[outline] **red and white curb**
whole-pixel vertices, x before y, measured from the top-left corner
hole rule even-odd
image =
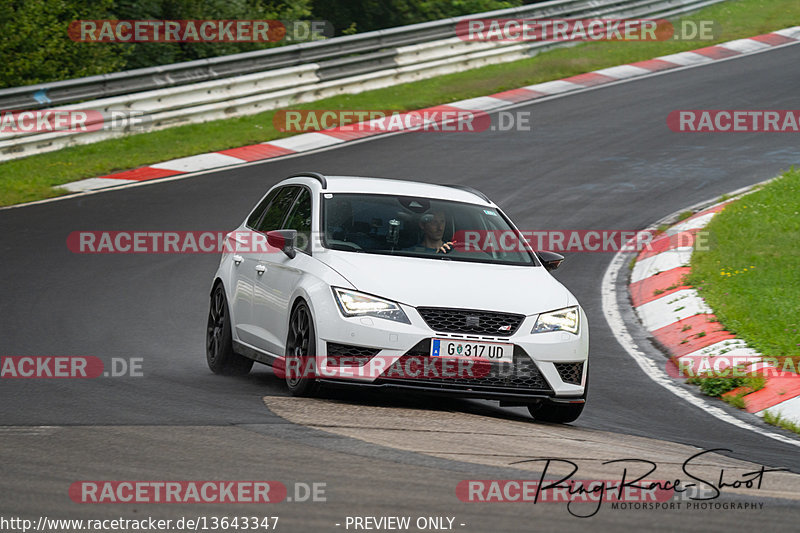
[[[660,71],[696,65],[758,52],[770,48],[800,41],[800,25],[763,35],[732,41],[691,51],[668,55],[649,60],[607,68],[570,77],[510,90],[488,96],[474,98],[422,110],[416,112],[466,110],[487,112],[505,106],[651,74]],[[223,167],[310,151],[353,140],[388,133],[382,122],[369,122],[362,128],[336,128],[318,131],[258,144],[176,159],[123,172],[78,181],[59,186],[73,192],[88,191]],[[393,125],[391,132],[402,131]]]
[[[686,364],[704,361],[710,369],[723,370],[731,365],[731,361],[744,364],[744,373],[761,374],[766,380],[764,388],[747,394],[747,389],[736,389],[725,394],[732,396],[742,393],[746,411],[762,416],[768,409],[771,414],[780,414],[782,418],[800,423],[800,375],[777,372],[773,364],[763,361],[763,355],[751,348],[742,340],[722,328],[713,312],[694,288],[684,285],[683,279],[690,271],[690,258],[700,230],[704,228],[716,214],[724,209],[730,200],[706,209],[673,226],[638,255],[631,275],[629,289],[632,303],[643,325],[669,354],[673,363],[680,369],[682,359]]]

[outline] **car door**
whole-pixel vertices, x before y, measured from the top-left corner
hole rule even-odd
[[[268,193],[248,216],[247,220],[242,225],[229,235],[226,247],[230,247],[232,258],[229,282],[231,315],[233,328],[237,338],[246,342],[248,327],[252,325],[252,304],[254,289],[254,272],[252,268],[246,268],[251,234],[272,202],[280,192],[281,188],[276,188]],[[253,258],[249,258],[253,268],[255,264]]]
[[[262,253],[253,244],[257,236],[261,241],[266,242],[266,232],[280,228],[299,190],[298,186],[285,186],[271,192],[265,200],[266,204],[261,213],[256,216],[256,211],[248,218],[247,229],[258,234],[246,236],[243,240],[243,250],[234,254],[234,269],[236,280],[234,295],[234,319],[239,340],[257,348],[265,349],[264,330],[257,318],[255,311],[258,287],[256,281],[264,274],[260,261]]]
[[[255,279],[254,317],[260,327],[264,327],[263,336],[263,349],[277,355],[284,355],[290,308],[290,299],[303,274],[307,269],[307,262],[310,261],[312,216],[313,211],[312,196],[309,189],[303,187],[296,198],[281,228],[297,230],[296,255],[293,259],[282,252],[263,253],[257,262],[266,271]]]

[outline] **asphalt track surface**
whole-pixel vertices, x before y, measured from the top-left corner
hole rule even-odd
[[[604,509],[586,522],[570,515],[562,505],[469,504],[457,501],[453,490],[458,480],[519,478],[518,469],[436,457],[373,443],[291,422],[266,408],[262,397],[288,397],[284,385],[260,364],[245,378],[214,377],[205,365],[204,338],[209,284],[219,258],[215,255],[76,255],[67,250],[66,235],[75,230],[225,230],[235,227],[263,192],[286,175],[308,169],[330,174],[369,175],[471,185],[484,191],[524,229],[639,229],[683,207],[771,177],[800,161],[797,134],[682,134],[668,131],[666,115],[676,109],[800,109],[800,45],[791,47],[619,84],[517,108],[532,113],[532,132],[416,133],[389,136],[297,157],[0,212],[1,355],[93,355],[102,359],[142,357],[144,377],[84,380],[1,380],[0,385],[0,512],[3,516],[104,517],[259,514],[281,516],[283,531],[339,530],[346,515],[456,516],[456,528],[465,531],[540,531],[592,527],[603,531],[644,525],[657,530],[720,530],[749,525],[797,526],[797,502],[764,498],[764,511],[626,512]],[[602,313],[599,285],[612,254],[586,253],[570,255],[556,276],[579,298],[590,319],[592,385],[588,407],[569,431],[590,435],[610,431],[621,445],[639,436],[703,449],[728,447],[732,458],[800,472],[800,449],[726,424],[685,403],[649,380],[616,342]],[[66,496],[70,482],[83,479],[268,479],[327,483],[327,503],[282,503],[269,507],[182,505],[77,505]],[[337,392],[326,399],[346,410],[372,406],[461,414],[479,431],[483,421],[527,427],[532,437],[553,427],[528,421],[519,409],[504,409],[488,402]],[[657,445],[648,459],[659,461]]]

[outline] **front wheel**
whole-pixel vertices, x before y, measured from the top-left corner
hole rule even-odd
[[[533,418],[539,421],[555,423],[567,423],[575,421],[582,413],[585,403],[573,404],[559,404],[544,402],[534,405],[529,405],[528,409]]]
[[[289,330],[286,347],[285,360],[285,378],[288,389],[293,396],[314,396],[319,390],[319,382],[315,379],[316,369],[316,341],[314,325],[310,310],[305,302],[300,302],[292,312],[289,323]]]
[[[539,421],[555,423],[569,423],[578,419],[583,411],[588,394],[589,383],[588,366],[586,367],[586,378],[584,384],[584,393],[582,397],[585,403],[573,404],[562,404],[546,401],[536,404],[529,405],[528,409],[532,417]]]
[[[212,294],[207,325],[206,348],[207,362],[209,367],[215,374],[230,375],[244,375],[249,373],[253,365],[253,360],[244,357],[234,352],[233,346],[230,317],[224,288],[220,282],[215,288]]]

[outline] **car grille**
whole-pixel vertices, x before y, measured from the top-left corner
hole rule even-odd
[[[515,345],[513,354],[514,360],[513,365],[503,364],[492,364],[488,375],[478,378],[400,378],[387,376],[402,374],[402,370],[407,359],[413,357],[430,357],[430,338],[419,343],[400,358],[383,373],[377,382],[384,383],[394,383],[408,385],[421,385],[427,387],[433,386],[446,390],[465,390],[495,392],[532,392],[553,394],[552,390],[534,362],[521,347]]]
[[[511,336],[518,328],[524,319],[524,315],[463,309],[420,307],[418,311],[429,327],[435,331],[456,333],[501,336]]]
[[[583,371],[583,362],[573,362],[571,363],[553,363],[562,380],[566,383],[580,385]]]
[[[377,348],[356,346],[329,342],[327,344],[327,366],[332,367],[342,366],[357,367],[364,366],[381,351]]]

